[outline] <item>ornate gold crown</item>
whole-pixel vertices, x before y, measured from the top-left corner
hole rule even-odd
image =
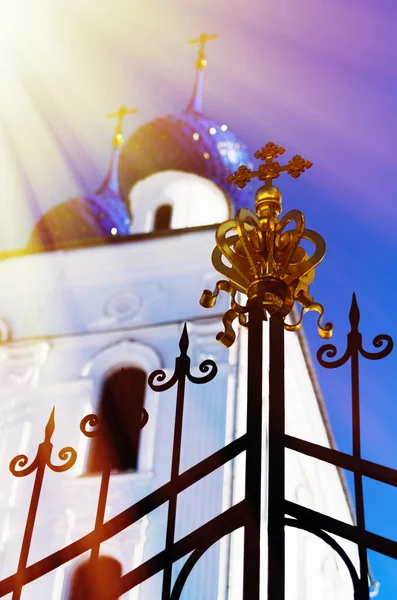
[[[253,177],[265,182],[256,192],[255,214],[247,208],[239,209],[235,220],[228,220],[219,226],[216,235],[216,246],[212,255],[212,261],[215,268],[226,277],[228,281],[219,281],[214,292],[205,289],[199,303],[206,308],[214,307],[219,291],[225,291],[231,295],[231,307],[223,316],[225,331],[218,334],[217,339],[228,348],[234,341],[236,335],[231,325],[236,317],[245,327],[248,307],[238,304],[235,299],[237,291],[245,294],[249,300],[260,297],[263,308],[271,315],[278,315],[283,318],[290,313],[296,300],[302,307],[300,318],[296,324],[283,323],[286,330],[295,331],[301,327],[304,314],[308,311],[318,311],[318,333],[323,338],[330,338],[332,334],[332,323],[321,325],[324,308],[309,295],[309,287],[315,276],[315,268],[323,259],[325,252],[325,243],[322,237],[314,231],[305,228],[305,217],[299,210],[292,210],[279,219],[282,208],[282,197],[278,188],[271,184],[283,171],[296,178],[313,164],[296,154],[286,165],[282,166],[273,160],[286,151],[271,141],[253,156],[264,161],[255,172],[243,165],[232,175],[228,176],[227,180],[242,189]],[[307,240],[315,246],[310,255],[301,244],[302,240]]]

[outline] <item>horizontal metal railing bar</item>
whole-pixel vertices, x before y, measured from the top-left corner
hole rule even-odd
[[[397,487],[397,470],[363,459],[358,460],[353,456],[335,449],[324,447],[317,444],[288,435],[284,435],[285,447],[290,449],[345,469],[357,472],[366,477]]]
[[[367,548],[392,558],[397,559],[397,542],[365,530],[361,531],[357,526],[345,523],[336,519],[290,501],[284,500],[285,513],[304,522],[309,522],[311,526],[333,534],[339,536],[356,544],[362,544]]]
[[[234,458],[246,449],[246,434],[240,437],[181,474],[173,487],[169,482],[125,510],[102,525],[100,529],[93,531],[58,551],[27,567],[24,573],[24,585],[33,581],[66,563],[92,548],[93,543],[101,543],[114,536],[163,504],[174,494],[178,494],[225,464]],[[15,574],[0,581],[0,597],[12,592],[17,582]]]
[[[208,537],[212,538],[213,543],[234,530],[244,525],[244,517],[245,501],[243,500],[225,511],[205,524],[178,541],[174,543],[172,559],[173,563],[198,547],[202,541],[207,541]],[[164,569],[167,562],[166,550],[163,550],[155,556],[122,577],[118,591],[119,595],[123,594]]]

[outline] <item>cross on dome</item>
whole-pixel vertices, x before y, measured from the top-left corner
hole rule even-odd
[[[196,63],[196,75],[194,87],[192,95],[185,112],[192,112],[202,114],[203,112],[203,103],[202,99],[203,93],[203,86],[204,70],[207,65],[205,50],[205,46],[208,41],[218,38],[219,34],[212,34],[202,33],[199,37],[189,41],[188,44],[199,44],[198,55]]]
[[[113,145],[115,149],[119,148],[123,143],[122,128],[124,119],[126,115],[138,113],[138,109],[129,109],[125,106],[121,106],[116,112],[106,115],[106,118],[110,119],[111,118],[117,118],[117,122],[115,128],[115,134],[113,140]]]
[[[199,37],[195,39],[188,42],[190,44],[199,44],[198,54],[198,58],[196,64],[197,69],[204,69],[207,65],[206,57],[205,52],[205,46],[206,42],[215,39],[219,37],[219,34],[212,34],[202,33]]]
[[[278,178],[281,172],[286,172],[294,178],[298,178],[305,170],[311,167],[313,163],[303,158],[299,155],[294,155],[290,161],[285,165],[281,165],[273,160],[285,152],[284,148],[269,141],[263,148],[254,153],[254,157],[265,162],[258,166],[258,171],[253,171],[244,165],[242,165],[231,175],[227,176],[227,181],[234,184],[241,189],[245,187],[253,178],[257,178],[261,181],[265,181],[266,186],[272,186],[272,179]]]

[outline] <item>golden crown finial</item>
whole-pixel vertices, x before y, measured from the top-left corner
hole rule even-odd
[[[106,115],[106,118],[110,119],[111,118],[117,118],[117,122],[115,128],[115,134],[113,138],[113,145],[115,149],[119,148],[123,143],[122,127],[125,116],[130,114],[134,114],[138,112],[138,109],[129,109],[122,105],[116,112]]]
[[[296,324],[283,324],[286,330],[295,331],[301,327],[303,316],[307,311],[319,312],[318,331],[321,337],[328,338],[332,336],[332,323],[322,324],[323,307],[309,293],[309,286],[314,278],[315,268],[323,259],[325,252],[325,241],[316,231],[305,229],[305,217],[299,210],[292,210],[279,219],[281,211],[281,193],[271,182],[284,171],[296,179],[313,164],[296,154],[285,166],[273,160],[286,151],[271,141],[254,154],[256,158],[264,161],[255,172],[242,164],[235,173],[227,177],[227,181],[243,189],[253,177],[265,182],[256,192],[255,213],[246,208],[239,209],[235,220],[228,220],[219,226],[216,235],[216,246],[212,255],[212,261],[215,268],[226,277],[228,281],[219,281],[214,292],[204,290],[200,303],[207,308],[213,307],[220,291],[225,291],[231,295],[231,308],[223,315],[224,332],[217,335],[217,339],[225,346],[230,346],[236,337],[231,325],[237,317],[241,325],[246,325],[246,316],[250,301],[259,300],[263,309],[272,315],[277,315],[283,318],[289,314],[297,301],[302,306],[301,317]],[[245,294],[249,302],[243,307],[235,301],[236,292]],[[310,241],[315,248],[310,255],[301,244],[302,239]]]
[[[202,33],[199,37],[195,39],[188,42],[190,44],[199,44],[198,54],[198,58],[196,64],[196,68],[200,70],[206,68],[207,64],[205,52],[205,44],[209,41],[218,38],[220,34],[212,34]]]

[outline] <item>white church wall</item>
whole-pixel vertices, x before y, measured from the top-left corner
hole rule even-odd
[[[193,372],[198,376],[197,365],[208,356],[216,361],[219,371],[214,381],[203,386],[187,384],[181,469],[185,469],[245,432],[247,363],[246,358],[247,335],[242,329],[230,353],[214,340],[220,325],[219,316],[228,308],[228,297],[220,298],[212,312],[201,308],[198,303],[203,288],[212,288],[218,278],[209,261],[215,238],[213,229],[162,238],[15,258],[0,263],[0,274],[4,283],[0,303],[0,314],[10,325],[13,342],[0,348],[0,428],[0,521],[4,526],[0,537],[1,577],[15,572],[32,483],[31,477],[16,481],[7,470],[8,463],[17,453],[26,452],[33,459],[52,406],[56,405],[56,430],[54,436],[54,461],[58,449],[71,444],[80,453],[76,466],[65,474],[47,473],[29,563],[91,531],[94,523],[100,477],[83,477],[89,441],[79,431],[80,419],[97,408],[102,382],[109,373],[122,366],[137,365],[148,373],[161,367],[171,377],[183,324],[187,320]],[[137,473],[112,474],[106,516],[107,520],[169,480],[176,388],[160,394],[147,390],[145,404],[150,419],[143,431]],[[323,545],[304,532],[288,532],[288,599],[308,600],[336,593],[341,600],[352,597],[347,571]],[[297,334],[286,334],[287,433],[329,446],[326,427]],[[244,454],[180,496],[177,535],[182,536],[244,497]],[[287,497],[350,522],[352,520],[337,469],[287,451]],[[199,562],[182,598],[186,600],[240,600],[242,535],[240,530],[217,545]],[[166,510],[166,505],[102,545],[102,550],[121,562],[125,573],[162,549],[164,545]],[[70,577],[82,557],[25,588],[24,600],[40,597],[67,600]],[[263,433],[263,524],[262,528],[263,596],[266,575],[267,427],[265,418]],[[157,577],[124,597],[136,600],[159,597],[161,578]],[[266,378],[268,351],[266,342],[264,349],[264,416],[267,412],[268,383]],[[304,575],[310,564],[310,578]]]

